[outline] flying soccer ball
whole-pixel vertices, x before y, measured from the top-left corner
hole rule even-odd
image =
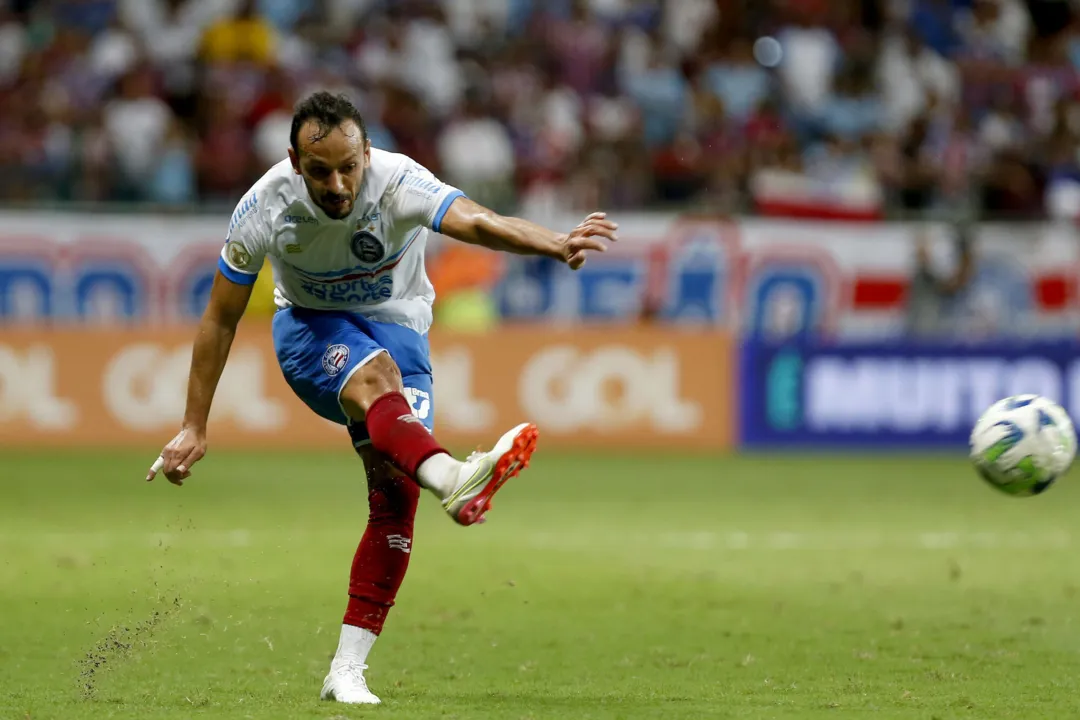
[[[977,422],[970,436],[970,457],[980,476],[994,488],[1014,496],[1029,496],[1041,493],[1051,486],[1057,478],[1065,474],[1075,459],[1077,448],[1077,436],[1069,416],[1059,404],[1039,395],[1017,395],[1000,400],[985,411]]]

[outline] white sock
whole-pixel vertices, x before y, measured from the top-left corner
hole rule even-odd
[[[335,661],[346,657],[355,658],[362,664],[366,664],[367,657],[374,643],[378,636],[369,630],[350,625],[343,624],[340,636],[339,645],[336,652]]]
[[[435,493],[440,499],[444,499],[452,493],[457,484],[461,462],[446,453],[439,453],[430,457],[422,463],[417,470],[417,480],[419,484]]]

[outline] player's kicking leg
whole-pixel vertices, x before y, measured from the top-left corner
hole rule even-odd
[[[524,423],[505,433],[490,451],[473,453],[464,462],[453,458],[437,441],[421,420],[414,416],[410,405],[401,391],[402,381],[396,365],[386,352],[372,358],[351,377],[342,389],[339,398],[342,406],[352,420],[364,422],[374,448],[388,456],[400,470],[436,495],[449,515],[459,524],[470,525],[482,519],[491,505],[492,498],[505,483],[527,467],[537,442],[538,431],[535,425]]]

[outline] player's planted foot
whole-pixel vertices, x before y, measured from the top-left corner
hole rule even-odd
[[[355,704],[380,704],[381,700],[369,690],[363,673],[367,668],[366,660],[378,635],[370,630],[346,623],[342,625],[339,644],[321,692],[320,699]]]
[[[369,690],[364,675],[367,665],[360,662],[358,658],[335,658],[332,663],[330,671],[326,677],[320,696],[322,700],[331,700],[343,703],[356,704],[380,704],[381,700]]]
[[[459,524],[467,526],[481,521],[491,505],[491,500],[497,491],[510,479],[526,468],[535,449],[539,432],[537,427],[530,423],[523,423],[504,434],[490,452],[474,452],[457,469],[457,478],[450,493],[442,503],[446,511]]]

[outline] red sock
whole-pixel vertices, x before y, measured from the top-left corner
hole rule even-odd
[[[369,504],[370,512],[368,525],[354,557],[350,575],[348,603],[343,622],[379,634],[404,578],[411,554],[414,518],[420,494],[420,487],[408,477],[398,476],[390,479],[383,479],[369,490]]]
[[[377,398],[367,410],[365,422],[373,447],[388,456],[403,473],[415,479],[420,465],[431,456],[447,452],[436,440],[419,419],[414,416],[406,399],[401,393],[393,392]]]

